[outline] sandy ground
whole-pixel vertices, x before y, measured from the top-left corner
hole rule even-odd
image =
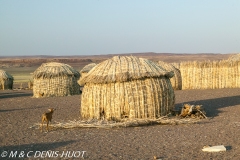
[[[52,123],[61,122],[70,120],[79,119],[80,101],[80,95],[64,97],[55,97],[38,99],[32,98],[32,91],[28,90],[0,91],[0,160],[4,157],[19,157],[13,159],[42,159],[41,156],[49,159],[118,159],[131,160],[136,159],[151,160],[155,156],[163,160],[189,159],[200,160],[204,159],[225,160],[236,160],[240,159],[240,138],[239,134],[240,130],[240,89],[217,89],[213,90],[194,90],[176,91],[176,107],[182,106],[183,103],[198,104],[202,104],[209,118],[206,120],[202,120],[196,124],[172,125],[157,125],[138,127],[108,129],[86,128],[52,130],[47,133],[45,132],[41,133],[39,129],[30,127],[41,121],[41,114],[51,107],[56,108],[53,118]],[[205,145],[223,145],[227,148],[227,152],[208,153],[201,150]],[[43,151],[48,151],[52,153],[48,155]]]

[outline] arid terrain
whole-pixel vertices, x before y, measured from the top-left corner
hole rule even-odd
[[[51,130],[47,133],[41,133],[37,127],[30,128],[41,121],[41,114],[46,111],[50,107],[56,108],[53,117],[52,123],[61,122],[72,120],[78,120],[80,116],[80,95],[64,97],[54,97],[37,99],[32,97],[32,92],[28,90],[18,91],[0,91],[0,98],[1,104],[0,113],[1,128],[0,137],[0,153],[7,152],[8,157],[12,151],[18,153],[17,158],[23,150],[26,159],[31,159],[40,158],[39,152],[51,150],[55,152],[59,151],[58,160],[62,157],[69,157],[62,153],[67,152],[86,151],[84,155],[84,159],[125,159],[153,159],[154,155],[161,159],[165,160],[186,159],[191,159],[238,160],[240,156],[240,142],[239,138],[240,124],[239,116],[240,112],[240,89],[218,89],[214,90],[194,90],[176,91],[176,108],[185,103],[194,104],[202,104],[207,113],[208,119],[201,120],[198,124],[165,125],[154,125],[137,127],[105,129],[99,128],[80,128]],[[224,145],[228,150],[224,152],[208,153],[200,150],[207,145]],[[32,158],[27,158],[27,152]],[[46,157],[45,152],[41,157]],[[77,159],[75,158],[66,158],[69,159]]]
[[[32,90],[10,90],[0,91],[0,119],[1,123],[0,128],[0,158],[13,159],[40,159],[44,158],[49,159],[81,159],[121,159],[125,160],[136,159],[151,160],[155,156],[160,160],[193,159],[200,160],[205,159],[224,160],[238,160],[240,157],[240,140],[239,136],[240,128],[240,88],[231,89],[200,90],[181,90],[175,91],[176,101],[176,109],[186,103],[194,105],[203,105],[208,119],[203,119],[195,124],[165,125],[153,125],[136,127],[104,129],[100,128],[51,129],[48,133],[40,131],[36,124],[41,122],[41,114],[47,111],[48,108],[56,108],[53,117],[52,124],[59,122],[66,122],[70,120],[80,120],[81,95],[77,95],[64,97],[32,98]],[[0,59],[1,68],[6,70],[13,75],[15,74],[19,76],[14,88],[18,88],[19,84],[28,82],[23,75],[28,75],[43,62],[50,61],[51,57],[29,57],[25,58],[19,57],[12,58],[4,57]],[[217,60],[226,59],[231,55],[227,54],[178,54],[174,55],[170,54],[162,54],[149,53],[136,55],[157,61],[162,60],[168,62],[174,62],[200,60]],[[79,70],[86,64],[94,62],[98,63],[114,55],[106,55],[104,56],[87,56],[83,58],[71,57],[55,57],[55,61],[63,60],[75,68]],[[223,145],[228,149],[224,152],[209,153],[202,151],[202,148],[208,145]],[[15,66],[22,60],[23,66]],[[26,61],[32,65],[25,67]],[[49,151],[53,154],[47,155],[45,151]],[[32,62],[31,59],[38,62]]]

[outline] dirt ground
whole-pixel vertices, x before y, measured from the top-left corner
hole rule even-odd
[[[209,118],[196,124],[168,125],[154,125],[138,127],[105,129],[89,128],[61,129],[51,130],[47,133],[45,132],[41,133],[39,129],[30,127],[41,121],[41,114],[51,107],[56,108],[53,117],[52,123],[61,122],[71,120],[78,120],[80,115],[80,95],[64,97],[54,97],[37,99],[32,97],[32,90],[26,90],[0,91],[0,155],[0,159],[6,156],[9,160],[13,157],[19,157],[13,159],[89,159],[93,160],[102,159],[117,159],[132,160],[136,159],[151,160],[155,155],[158,159],[167,160],[191,159],[198,160],[206,159],[223,160],[238,160],[240,157],[240,139],[239,135],[240,129],[240,89],[217,89],[213,90],[192,90],[176,91],[176,107],[180,107],[185,103],[203,105]],[[224,152],[210,153],[200,150],[207,145],[224,145],[228,150]],[[49,151],[48,154],[44,151]]]

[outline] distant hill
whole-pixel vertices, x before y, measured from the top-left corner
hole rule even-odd
[[[118,54],[96,55],[83,55],[61,56],[40,55],[32,56],[0,56],[0,68],[19,67],[25,67],[40,66],[42,63],[53,62],[67,63],[67,64],[75,66],[79,66],[81,67],[90,63],[100,63],[100,62],[117,55],[126,56],[135,56],[144,58],[149,59],[153,61],[158,61],[173,62],[190,61],[197,60],[195,61],[215,60],[219,60],[226,59],[233,54],[229,54],[209,53],[199,53],[195,54],[183,53],[161,53],[148,52],[144,53],[126,53]]]

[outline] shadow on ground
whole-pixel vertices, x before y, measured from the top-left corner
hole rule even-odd
[[[21,97],[32,96],[33,95],[32,91],[23,92],[17,91],[13,91],[3,92],[4,91],[0,92],[0,99],[7,98],[12,98]]]
[[[23,108],[9,109],[5,109],[7,110],[0,109],[0,112],[8,112],[15,111],[23,110],[27,110],[31,109],[29,110],[33,109],[36,110],[34,109],[41,108],[46,108],[46,106],[41,106],[37,107],[27,108]]]

